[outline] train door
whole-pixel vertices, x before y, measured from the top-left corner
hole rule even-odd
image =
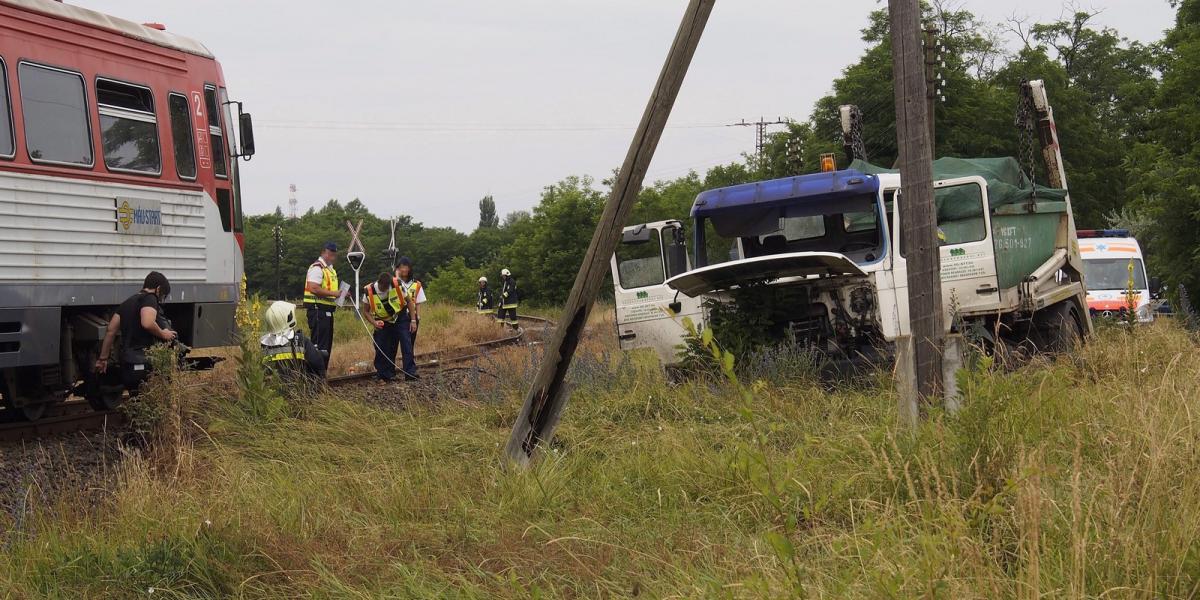
[[[702,323],[702,297],[690,298],[666,287],[665,280],[691,269],[682,225],[676,220],[626,227],[621,241],[610,262],[614,289],[617,332],[621,349],[653,348],[664,366],[678,362],[677,353],[686,333],[682,319],[687,316],[699,327]]]

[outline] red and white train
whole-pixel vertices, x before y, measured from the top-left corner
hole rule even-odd
[[[85,378],[114,307],[138,289],[149,271],[167,274],[173,289],[164,309],[185,344],[196,348],[230,344],[243,266],[242,211],[237,158],[254,154],[249,114],[242,114],[240,103],[229,101],[220,65],[204,45],[166,31],[160,24],[138,24],[54,0],[0,0],[0,254],[0,391],[6,404],[35,419],[46,404],[61,399]]]

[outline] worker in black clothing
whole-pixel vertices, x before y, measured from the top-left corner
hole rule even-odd
[[[263,324],[266,333],[260,338],[263,361],[269,370],[277,374],[284,382],[293,383],[300,381],[319,381],[325,379],[327,366],[323,353],[297,327],[295,316],[296,305],[286,302],[278,301],[271,304],[264,315]]]
[[[482,314],[486,314],[490,313],[494,310],[492,293],[488,286],[488,281],[486,277],[481,276],[478,280],[479,289],[477,299],[477,313]]]
[[[497,313],[497,322],[507,325],[516,330],[520,324],[517,318],[517,309],[519,305],[520,296],[515,279],[512,275],[509,269],[505,268],[501,270],[502,284],[498,303],[500,307]]]
[[[145,351],[155,343],[175,341],[177,333],[160,325],[160,318],[162,310],[160,304],[170,295],[170,285],[163,273],[151,272],[145,278],[142,290],[125,300],[110,319],[95,368],[96,373],[103,374],[107,372],[108,364],[117,334],[121,334],[122,346],[119,358],[122,383],[131,395],[135,395],[150,373],[151,368]]]
[[[337,273],[333,266],[337,258],[338,249],[335,243],[331,241],[325,244],[318,259],[310,265],[306,277],[303,298],[311,337],[313,342],[324,355],[327,363],[331,355],[334,329],[334,313],[342,294]]]

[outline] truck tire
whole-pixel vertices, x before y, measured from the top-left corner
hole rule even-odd
[[[1083,333],[1078,308],[1074,302],[1067,300],[1054,305],[1039,313],[1035,318],[1040,340],[1040,350],[1045,353],[1053,355],[1070,353],[1076,350],[1083,342]]]

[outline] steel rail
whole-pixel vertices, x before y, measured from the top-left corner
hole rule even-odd
[[[0,424],[0,442],[9,442],[34,439],[61,434],[104,429],[121,429],[127,422],[126,416],[118,410],[96,411],[89,406],[86,401],[69,401],[49,408],[60,414],[44,417],[35,421],[17,421]]]
[[[466,367],[456,367],[451,365],[476,359],[485,355],[483,351],[518,344],[524,339],[525,331],[522,329],[512,336],[416,355],[418,368],[434,368],[440,371],[458,370]],[[332,388],[374,379],[377,373],[373,370],[364,372],[327,378],[326,383]],[[553,326],[553,321],[542,317],[517,315],[518,320],[534,323],[543,326]],[[465,314],[471,311],[457,311]]]

